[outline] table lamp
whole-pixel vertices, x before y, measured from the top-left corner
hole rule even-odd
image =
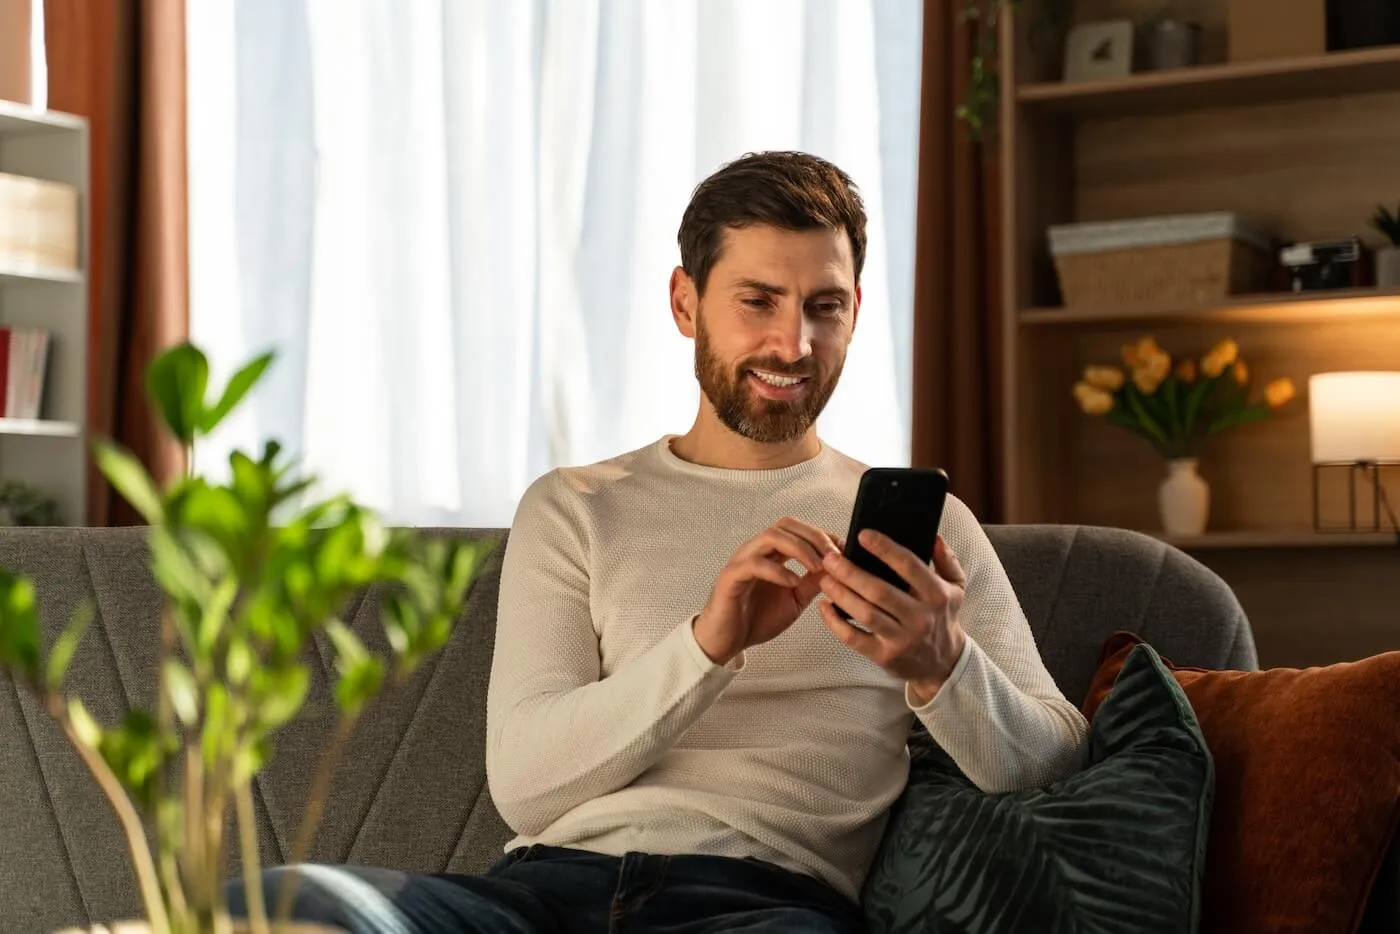
[[[1313,473],[1314,527],[1319,531],[1381,530],[1381,512],[1384,507],[1392,526],[1400,532],[1393,509],[1388,502],[1381,475],[1382,468],[1400,466],[1400,372],[1353,371],[1316,374],[1309,378],[1309,409]],[[1320,521],[1319,490],[1321,472],[1328,468],[1344,468],[1348,474],[1349,525],[1343,529],[1324,529]],[[1370,487],[1372,522],[1369,528],[1357,524],[1357,478]]]

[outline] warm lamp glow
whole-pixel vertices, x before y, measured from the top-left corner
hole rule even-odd
[[[1400,462],[1400,372],[1336,372],[1313,375],[1309,381],[1312,463],[1384,461]]]

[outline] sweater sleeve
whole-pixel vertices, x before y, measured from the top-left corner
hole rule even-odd
[[[536,835],[576,806],[626,786],[668,751],[679,736],[709,708],[744,664],[742,655],[723,667],[712,662],[695,641],[691,617],[682,620],[644,654],[602,678],[600,644],[590,611],[589,533],[578,495],[557,469],[536,481],[522,498],[509,534],[502,565],[495,644],[488,692],[486,770],[492,798],[505,822],[519,834]]]
[[[917,708],[906,691],[906,700],[932,736],[977,786],[988,793],[1038,787],[1063,778],[1082,768],[1088,725],[1080,711],[1064,697],[1044,665],[1027,620],[1000,560],[977,520],[963,502],[949,496],[941,531],[950,549],[958,556],[968,579],[960,619],[967,636],[965,649],[948,680],[930,702]]]

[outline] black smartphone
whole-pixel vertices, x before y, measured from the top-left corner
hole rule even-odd
[[[931,562],[949,487],[949,478],[943,470],[935,468],[868,468],[861,478],[843,551],[844,556],[858,567],[907,592],[910,586],[899,574],[863,547],[858,540],[859,532],[868,528],[878,531],[911,551],[925,562]],[[861,629],[842,608],[832,603],[839,616]]]

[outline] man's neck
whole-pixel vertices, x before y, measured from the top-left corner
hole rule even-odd
[[[821,442],[814,428],[810,428],[802,437],[793,441],[775,444],[760,443],[737,434],[722,424],[714,416],[702,411],[689,431],[671,442],[671,451],[680,459],[702,466],[740,470],[779,469],[802,463],[818,455],[821,450]]]

